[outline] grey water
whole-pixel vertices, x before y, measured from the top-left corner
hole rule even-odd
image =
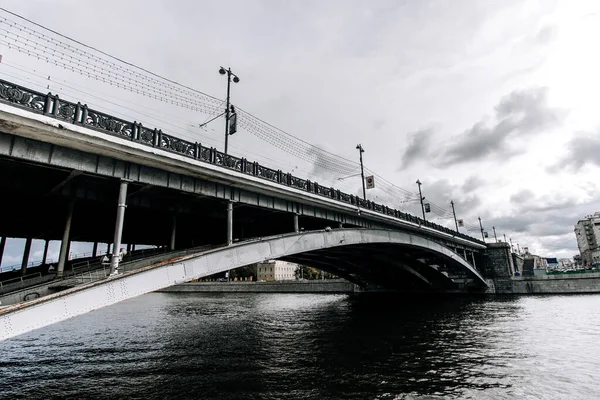
[[[0,399],[41,399],[58,398],[95,399],[498,399],[600,399],[600,295],[588,295],[521,297],[407,297],[387,295],[279,294],[179,294],[153,293],[50,326],[0,343]]]

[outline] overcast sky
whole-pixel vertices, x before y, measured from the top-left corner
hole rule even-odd
[[[568,257],[578,252],[573,227],[578,219],[600,210],[597,176],[600,165],[600,73],[600,56],[596,47],[600,32],[600,2],[539,0],[357,1],[342,0],[296,1],[159,1],[1,0],[1,6],[96,48],[221,99],[225,97],[225,80],[217,72],[219,65],[230,66],[242,80],[231,88],[235,104],[287,132],[348,159],[357,160],[356,143],[363,143],[365,165],[400,187],[417,192],[416,179],[421,179],[424,197],[449,210],[451,199],[455,201],[458,217],[475,226],[480,215],[487,231],[496,231],[542,255]],[[242,130],[232,138],[232,153],[242,154],[245,147],[259,158],[262,144]],[[206,143],[222,146],[221,126],[197,132]],[[360,193],[360,179],[338,181],[351,192]],[[45,75],[45,67],[23,57],[18,62]],[[184,110],[181,117],[196,124],[207,119]],[[291,168],[298,165],[292,156],[272,155]],[[0,45],[4,63],[19,58]],[[375,189],[368,194],[373,200],[386,197]],[[300,166],[295,174],[312,172]],[[453,225],[430,215],[435,222]],[[408,204],[409,209],[416,213],[420,210]]]

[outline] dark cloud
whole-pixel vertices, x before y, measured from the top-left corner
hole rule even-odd
[[[471,176],[465,181],[461,187],[462,192],[470,192],[479,188],[485,185],[485,181],[482,179],[476,176]]]
[[[428,155],[430,139],[433,133],[433,129],[429,128],[421,129],[409,135],[409,143],[401,157],[401,164],[399,170],[406,169],[416,161],[424,158]]]
[[[574,137],[567,145],[568,152],[566,156],[561,159],[555,164],[548,168],[547,171],[551,173],[556,173],[565,170],[576,172],[580,170],[584,165],[589,164],[600,166],[600,131],[594,135],[585,133],[581,133]]]
[[[531,88],[518,91],[514,91],[507,96],[503,97],[495,108],[496,123],[490,127],[483,121],[479,121],[461,135],[453,138],[448,145],[445,152],[440,159],[441,166],[481,160],[491,156],[500,156],[506,159],[524,152],[526,150],[510,146],[509,139],[536,134],[560,125],[565,114],[560,110],[547,106],[547,88]]]
[[[534,194],[531,190],[526,189],[514,194],[510,197],[510,201],[513,203],[518,204],[522,204],[527,201],[532,199],[535,195]]]
[[[576,197],[560,199],[538,197],[528,190],[523,190],[511,196],[511,201],[516,207],[512,210],[510,215],[496,216],[482,216],[485,230],[491,230],[491,226],[495,226],[499,236],[504,233],[516,243],[519,239],[524,243],[520,243],[522,247],[532,243],[525,243],[523,237],[538,243],[546,249],[549,254],[560,251],[578,253],[577,245],[575,236],[573,232],[575,223],[583,217],[600,209],[600,195],[596,195],[588,200],[582,202]]]

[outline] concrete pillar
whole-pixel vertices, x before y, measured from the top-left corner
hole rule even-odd
[[[472,254],[472,258],[473,268],[477,269],[476,268],[476,264],[475,260],[474,251],[472,251],[471,254]]]
[[[49,244],[50,240],[46,238],[43,252],[42,265],[45,264],[46,264],[48,251],[49,247]]]
[[[1,266],[4,251],[6,243],[6,238],[4,235],[0,240],[0,264]]]
[[[116,222],[115,227],[114,239],[113,248],[113,254],[110,261],[110,274],[114,274],[118,271],[120,250],[126,203],[127,190],[128,182],[124,180],[121,180],[120,185],[118,201]]]
[[[299,232],[299,216],[298,214],[294,214],[294,232]]]
[[[131,249],[132,252],[135,251],[135,244],[132,244]]]
[[[57,270],[57,277],[63,277],[64,269],[67,258],[69,246],[69,240],[71,224],[73,213],[74,203],[73,199],[68,203],[67,216],[65,223],[65,228],[63,233],[63,237],[61,243],[58,265]]]
[[[32,238],[27,238],[25,244],[21,267],[21,274],[22,276],[26,274],[28,262],[29,262],[30,250],[31,250]]]
[[[230,245],[233,243],[233,202],[229,201],[227,205],[227,244]]]
[[[172,229],[170,243],[170,250],[175,250],[176,244],[176,237],[177,219],[177,215],[175,214],[173,214],[172,223]]]
[[[111,243],[107,243],[107,249],[106,253],[109,254],[111,254]]]
[[[92,256],[93,258],[97,257],[98,242],[94,242],[93,245]]]
[[[339,228],[342,229],[343,228],[343,224],[341,221],[339,224]]]
[[[131,244],[127,244],[127,253],[130,253],[131,251]]]
[[[466,249],[463,249],[464,260],[468,262],[467,260],[467,256]]]

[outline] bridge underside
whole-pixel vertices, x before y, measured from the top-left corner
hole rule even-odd
[[[3,211],[0,236],[60,240],[63,234],[69,201],[75,200],[70,237],[72,241],[109,243],[113,241],[119,185],[118,180],[96,175],[79,173],[70,169],[30,163],[6,157],[0,157],[0,190],[4,195],[0,197],[0,207]],[[173,219],[176,218],[176,247],[185,248],[207,244],[217,244],[226,242],[227,224],[227,201],[156,186],[130,183],[128,189],[127,208],[123,231],[123,242],[154,245],[165,245],[170,243],[173,227]],[[233,214],[233,240],[243,240],[254,237],[275,235],[292,231],[294,227],[292,214],[269,209],[236,203]],[[300,226],[306,230],[321,229],[333,222],[307,216],[300,216]]]
[[[410,245],[388,244],[366,244],[322,249],[281,257],[279,259],[305,265],[309,265],[342,277],[363,287],[376,286],[387,289],[406,292],[415,291],[419,292],[426,291],[436,292],[443,291],[464,290],[476,286],[463,265],[445,255],[433,250],[416,247]]]
[[[149,292],[216,273],[270,259],[286,259],[303,262],[307,260],[316,263],[325,270],[340,274],[356,282],[374,282],[393,289],[449,291],[459,287],[449,279],[449,272],[460,272],[472,286],[484,289],[487,285],[483,277],[459,256],[446,248],[425,238],[402,232],[383,230],[351,229],[325,230],[281,235],[239,243],[199,253],[129,272],[0,310],[0,340],[15,336],[77,315]]]

